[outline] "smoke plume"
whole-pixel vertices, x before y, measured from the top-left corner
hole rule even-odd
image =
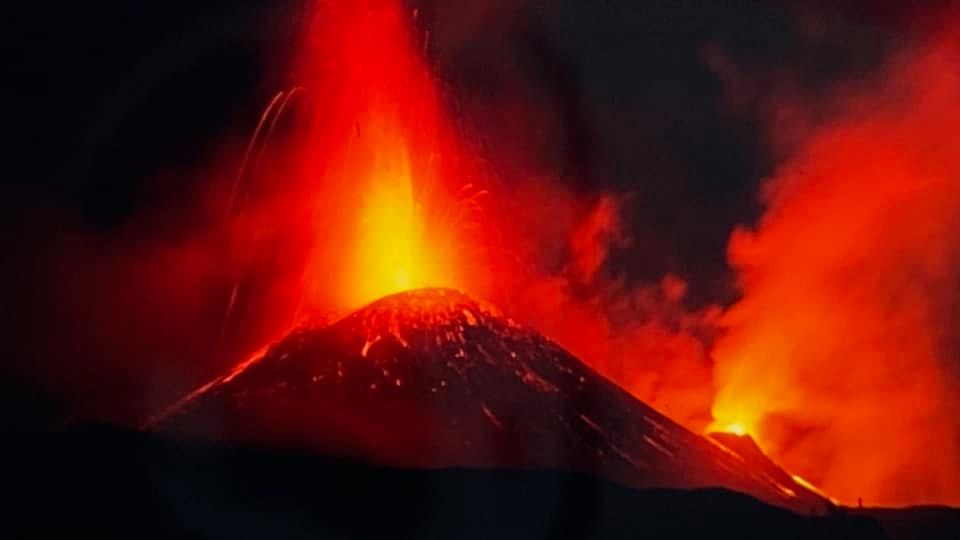
[[[860,496],[871,504],[904,504],[935,501],[956,504],[960,501],[960,383],[957,370],[960,335],[954,326],[960,291],[960,142],[955,134],[960,121],[959,36],[947,29],[891,58],[880,77],[825,100],[838,114],[810,129],[764,187],[765,215],[756,227],[735,230],[729,243],[729,260],[738,273],[743,297],[723,315],[724,337],[715,345],[716,428],[738,424],[758,436],[762,446],[786,466],[847,504]]]

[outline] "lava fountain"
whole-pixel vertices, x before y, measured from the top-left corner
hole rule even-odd
[[[316,3],[302,51],[302,75],[311,103],[308,133],[298,151],[300,185],[312,209],[311,229],[315,231],[304,281],[307,301],[317,307],[341,313],[392,293],[418,287],[441,286],[472,290],[482,289],[486,264],[475,259],[483,254],[478,213],[463,201],[474,202],[481,191],[473,188],[483,175],[465,156],[469,154],[446,119],[434,78],[424,62],[416,34],[410,29],[412,14],[398,2],[365,0],[348,4]]]

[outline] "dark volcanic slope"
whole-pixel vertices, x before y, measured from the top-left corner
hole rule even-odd
[[[538,468],[569,468],[598,474],[636,487],[728,487],[801,512],[822,511],[829,503],[781,474],[775,477],[715,442],[688,431],[609,382],[552,341],[499,315],[494,309],[455,291],[430,289],[387,296],[328,327],[297,330],[259,357],[194,393],[152,425],[160,431],[257,445],[303,449],[357,457],[389,465],[432,468],[456,466]]]

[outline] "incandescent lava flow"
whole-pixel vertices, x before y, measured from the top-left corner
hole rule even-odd
[[[265,353],[196,391],[151,424],[151,429],[184,437],[331,454],[402,467],[560,468],[584,471],[638,487],[691,487],[721,486],[748,493],[771,503],[804,512],[826,509],[828,501],[792,481],[787,474],[775,474],[714,441],[689,432],[607,380],[555,343],[499,314],[496,309],[450,289],[423,289],[387,296],[325,327],[302,327],[267,349]]]

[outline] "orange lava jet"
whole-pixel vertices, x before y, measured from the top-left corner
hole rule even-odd
[[[312,206],[312,228],[315,232],[304,280],[309,303],[328,312],[344,312],[389,294],[413,288],[441,286],[462,289],[481,295],[488,265],[476,258],[483,255],[478,238],[479,220],[473,208],[462,203],[481,176],[446,117],[434,78],[425,64],[412,23],[417,13],[404,9],[400,2],[363,0],[347,4],[318,1],[306,37],[303,62],[307,92],[313,96],[310,130],[301,151],[301,172],[304,194]]]
[[[344,285],[345,303],[359,305],[396,292],[428,286],[453,286],[455,281],[453,263],[443,257],[451,247],[441,245],[440,240],[448,231],[447,224],[428,223],[426,212],[415,193],[410,161],[402,140],[390,141],[378,133],[370,143],[376,148],[377,155],[366,178],[359,181],[367,185],[359,203],[352,250],[344,261],[347,281]]]

